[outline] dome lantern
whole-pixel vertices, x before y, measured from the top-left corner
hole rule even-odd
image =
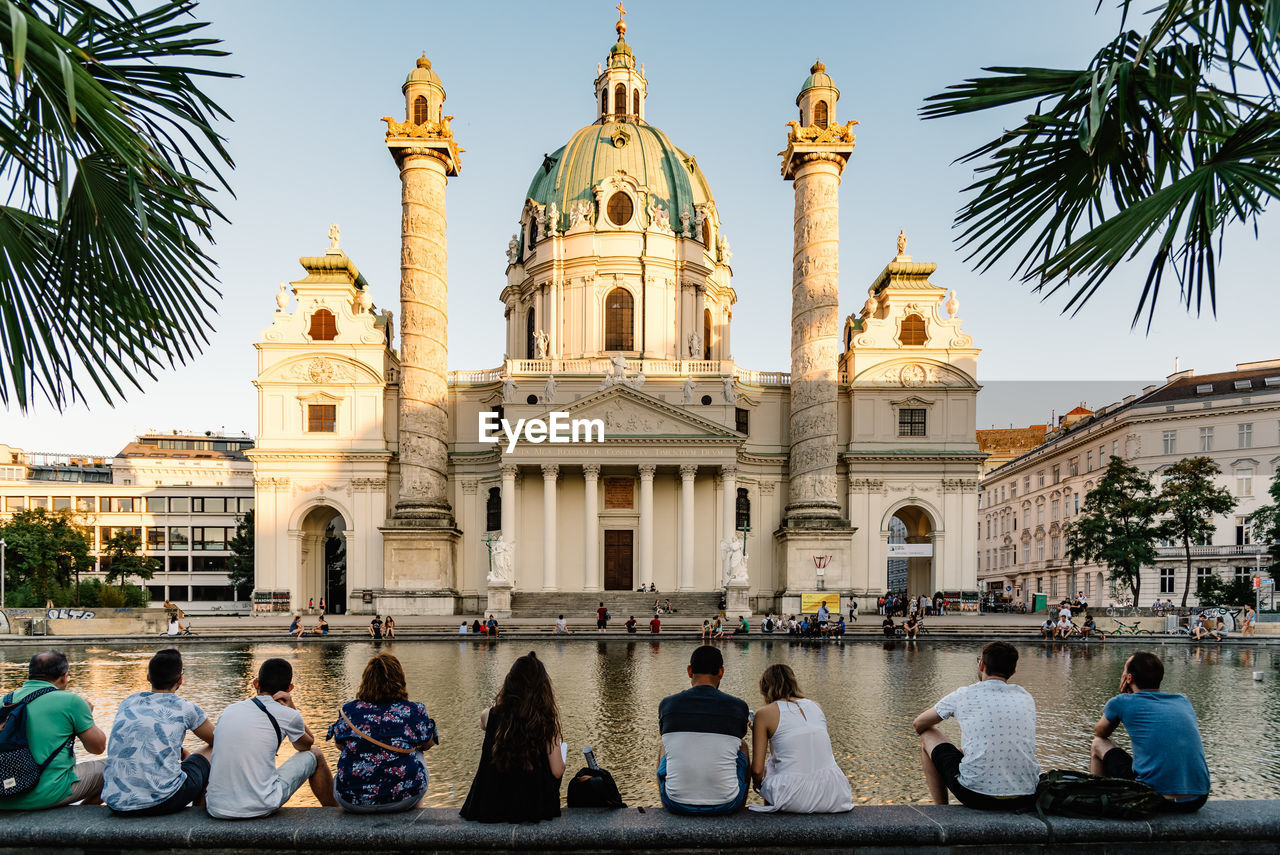
[[[406,106],[405,121],[417,125],[441,121],[445,91],[441,80],[424,52],[415,62],[415,68],[409,73],[402,88],[405,98]]]
[[[810,69],[810,75],[806,78],[796,99],[796,103],[799,108],[799,122],[802,127],[816,127],[824,129],[829,125],[836,123],[836,104],[840,94],[831,77],[827,74],[825,65],[818,58]]]
[[[615,28],[618,34],[617,41],[610,49],[603,67],[595,82],[597,122],[628,122],[639,123],[643,120],[647,87],[642,65],[638,71],[632,50],[625,40],[627,25],[624,18],[626,10],[620,1],[617,7],[620,16]]]

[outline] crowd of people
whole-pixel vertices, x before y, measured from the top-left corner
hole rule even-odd
[[[367,662],[355,698],[342,704],[325,737],[337,743],[340,757],[332,770],[293,700],[293,668],[285,659],[269,658],[260,667],[250,697],[225,708],[215,724],[203,710],[180,695],[184,674],[181,651],[165,648],[154,655],[146,668],[150,690],[131,694],[121,702],[109,738],[94,722],[92,702],[68,690],[71,664],[53,649],[31,657],[27,682],[4,698],[6,714],[23,705],[31,755],[49,758],[33,789],[0,799],[0,810],[33,810],[77,803],[103,803],[120,816],[156,816],[201,804],[214,819],[243,819],[270,815],[306,783],[319,803],[354,813],[390,813],[419,806],[431,781],[424,754],[439,743],[438,728],[422,703],[411,701],[404,671],[396,656],[380,651]],[[743,808],[753,787],[764,802],[751,810],[833,814],[853,809],[850,784],[835,760],[823,710],[802,692],[792,668],[785,664],[768,665],[758,683],[764,704],[751,713],[745,701],[719,690],[726,668],[719,648],[703,644],[693,651],[686,669],[691,688],[664,698],[657,709],[661,746],[655,771],[661,802],[672,814],[723,815]],[[982,811],[1031,808],[1040,773],[1036,757],[1036,705],[1030,693],[1012,682],[1019,652],[1005,641],[985,645],[977,661],[978,681],[947,694],[915,718],[923,775],[933,803],[946,804],[952,795],[962,804]],[[478,716],[483,738],[479,763],[460,815],[480,822],[529,822],[559,817],[567,754],[554,688],[541,660],[532,652],[514,661],[492,705]],[[1093,774],[1143,781],[1161,795],[1168,812],[1191,812],[1205,804],[1211,783],[1194,710],[1185,696],[1161,691],[1164,666],[1155,654],[1138,651],[1125,662],[1118,694],[1105,704],[1095,728],[1088,761]],[[958,720],[963,740],[958,748],[937,727],[948,717]],[[1133,752],[1116,746],[1110,737],[1123,723]],[[77,739],[88,753],[107,757],[76,762],[73,747]],[[287,739],[297,752],[277,767],[276,755]],[[192,752],[182,746],[188,731],[205,744]]]
[[[923,594],[918,597],[891,592],[887,593],[877,598],[877,613],[882,616],[897,617],[909,617],[914,614],[919,617],[932,616],[943,616],[948,614],[953,605],[949,599],[938,592],[932,598]]]

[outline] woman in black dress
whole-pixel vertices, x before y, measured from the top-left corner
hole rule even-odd
[[[547,671],[533,651],[513,663],[493,706],[481,714],[480,723],[485,732],[480,764],[460,814],[466,819],[484,822],[535,822],[560,816],[560,786],[565,767],[557,705]]]

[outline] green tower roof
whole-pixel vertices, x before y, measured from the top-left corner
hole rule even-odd
[[[835,89],[838,97],[839,91],[836,87],[832,79],[826,72],[825,65],[818,59],[810,70],[810,74],[804,82],[800,90],[801,95],[810,89],[817,88],[828,88]]]

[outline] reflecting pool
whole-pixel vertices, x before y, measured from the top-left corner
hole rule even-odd
[[[228,703],[247,697],[259,663],[269,657],[285,657],[295,666],[295,702],[320,741],[342,702],[351,699],[367,659],[377,649],[395,653],[405,665],[412,699],[424,702],[440,729],[441,744],[426,755],[432,778],[426,806],[454,807],[462,804],[479,758],[482,736],[477,716],[493,699],[512,661],[532,648],[545,663],[554,681],[572,772],[581,766],[580,747],[591,744],[603,766],[612,770],[625,800],[632,805],[659,805],[653,771],[658,754],[657,707],[662,697],[688,687],[685,666],[694,643],[682,640],[404,641],[376,642],[279,641],[244,643],[180,642],[186,665],[183,693],[214,719]],[[927,801],[911,719],[955,687],[975,681],[978,644],[959,642],[814,644],[762,639],[724,646],[727,673],[721,688],[759,707],[758,677],[767,665],[782,661],[794,667],[804,692],[825,709],[837,761],[850,779],[856,803],[881,804]],[[1166,662],[1165,690],[1188,694],[1197,711],[1217,798],[1280,798],[1280,649],[1156,642],[1147,646]],[[1124,659],[1140,646],[1124,644],[1027,644],[1020,645],[1021,660],[1014,680],[1032,691],[1038,706],[1039,760],[1043,768],[1087,769],[1088,743],[1104,702],[1115,693]],[[96,721],[108,732],[120,700],[146,687],[146,663],[159,644],[66,646],[72,665],[72,688],[94,702]],[[23,680],[28,657],[41,647],[10,643],[0,649],[0,685],[7,691]],[[305,786],[290,804],[314,804]],[[337,760],[333,743],[320,742],[332,764]],[[959,728],[947,721],[943,727],[959,743]],[[1253,671],[1264,671],[1264,681],[1254,682]]]

